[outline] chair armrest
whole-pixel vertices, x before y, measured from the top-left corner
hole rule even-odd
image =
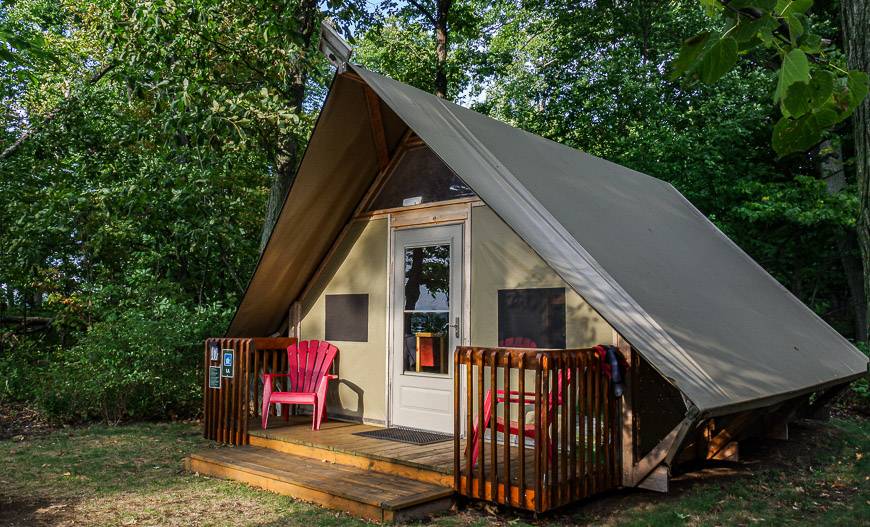
[[[324,395],[328,385],[329,380],[333,380],[338,379],[338,375],[332,374],[326,374],[319,380],[317,385],[316,392],[320,394]]]

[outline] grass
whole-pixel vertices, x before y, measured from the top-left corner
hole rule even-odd
[[[181,461],[189,452],[212,446],[200,438],[198,426],[186,423],[159,423],[62,429],[46,435],[0,441],[0,525],[95,525],[292,526],[365,525],[364,521],[233,482],[200,477],[181,471]],[[625,491],[594,499],[542,518],[476,505],[431,520],[430,526],[549,525],[585,524],[614,526],[787,525],[837,526],[870,525],[870,423],[860,417],[846,417],[825,423],[803,422],[792,427],[792,441],[761,441],[741,444],[742,463],[724,463],[676,477],[669,496],[639,491]]]

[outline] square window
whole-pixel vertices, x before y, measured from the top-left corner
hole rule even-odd
[[[368,294],[339,294],[325,296],[325,340],[330,341],[367,342],[368,318]]]
[[[566,349],[566,308],[564,288],[534,288],[532,289],[507,289],[498,291],[498,334],[499,346],[521,348],[543,348]]]

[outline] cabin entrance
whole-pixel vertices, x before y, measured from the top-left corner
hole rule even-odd
[[[392,327],[390,362],[390,420],[392,425],[449,433],[453,432],[453,366],[452,351],[460,342],[462,327],[462,224],[398,230],[394,233],[392,258],[393,268],[391,315]]]

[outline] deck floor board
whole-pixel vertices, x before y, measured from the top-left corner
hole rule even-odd
[[[257,437],[345,453],[351,455],[393,462],[445,475],[452,476],[454,471],[454,456],[452,440],[426,445],[415,445],[354,435],[358,432],[375,430],[380,427],[365,424],[334,421],[325,421],[320,431],[312,431],[310,427],[310,416],[292,416],[288,422],[281,417],[270,419],[268,430],[263,430],[259,424],[252,422],[249,428],[249,434]],[[534,484],[534,449],[526,447],[524,476],[530,489]],[[519,481],[518,446],[512,445],[511,481],[516,485]],[[499,444],[496,451],[497,467],[500,481],[504,480],[504,468],[503,459],[504,445]],[[485,473],[490,473],[492,453],[490,444],[486,442],[484,451]],[[466,463],[465,452],[460,455],[462,471],[464,475]],[[480,472],[476,465],[473,471],[475,478]]]

